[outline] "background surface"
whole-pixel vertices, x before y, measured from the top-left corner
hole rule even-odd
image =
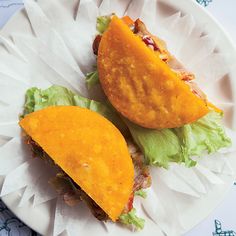
[[[185,235],[186,236],[236,236],[236,220],[235,216],[236,208],[236,183],[232,188],[228,195],[225,199],[209,217]],[[204,7],[214,16],[225,29],[231,37],[234,43],[236,40],[236,11],[236,0],[196,0]],[[37,234],[17,219],[6,207],[0,200],[0,236],[36,236]],[[0,0],[0,28],[3,27],[13,14],[23,7],[22,0]]]

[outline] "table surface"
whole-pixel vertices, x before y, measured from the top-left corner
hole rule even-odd
[[[210,216],[190,231],[184,236],[200,236],[198,235],[207,236],[236,236],[236,222],[234,214],[236,211],[236,182],[230,192],[225,199],[214,211]],[[221,0],[196,0],[201,4],[206,7],[209,12],[216,18],[229,34],[234,42],[236,42],[236,16],[235,12],[236,6],[236,0],[229,0],[225,1]],[[37,236],[38,234],[33,231],[17,219],[7,208],[0,200],[0,236]],[[18,10],[23,7],[22,0],[0,0],[0,28],[7,22],[14,13]]]

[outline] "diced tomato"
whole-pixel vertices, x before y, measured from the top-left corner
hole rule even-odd
[[[98,51],[100,42],[102,38],[102,36],[101,35],[97,35],[94,41],[92,46],[93,50],[93,53],[96,55],[98,55]]]
[[[129,199],[128,202],[127,206],[127,210],[128,212],[132,210],[133,207],[134,195],[132,194]]]
[[[129,16],[125,16],[121,18],[125,24],[129,25],[127,26],[131,26],[135,23],[134,22]]]
[[[149,47],[150,47],[155,51],[159,50],[160,52],[160,50],[154,41],[151,37],[150,35],[144,35],[142,38],[143,42]]]

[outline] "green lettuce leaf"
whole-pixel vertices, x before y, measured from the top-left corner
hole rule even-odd
[[[34,112],[35,100],[34,94],[37,89],[38,91],[38,89],[34,87],[29,89],[28,89],[25,96],[26,96],[25,100],[24,111],[24,115]]]
[[[32,112],[46,108],[50,106],[58,106],[62,105],[66,106],[69,105],[74,106],[78,106],[89,109],[98,113],[105,117],[113,123],[120,131],[124,133],[127,131],[127,127],[119,116],[109,104],[99,102],[85,98],[79,95],[74,94],[73,92],[64,87],[56,85],[54,85],[44,90],[33,87],[27,90],[26,95],[26,101],[24,107],[24,112],[23,117],[28,114]]]
[[[111,15],[107,16],[103,16],[97,17],[97,23],[96,28],[99,33],[102,34],[105,32],[109,25],[111,20]]]
[[[182,156],[180,141],[174,130],[170,129],[157,130],[144,128],[125,120],[125,122],[128,126],[134,140],[139,147],[142,151],[145,157],[146,163],[149,164],[160,166],[167,168],[169,163],[173,161],[176,162],[182,162],[183,157]]]
[[[130,212],[120,215],[119,220],[121,223],[129,226],[133,226],[137,229],[139,229],[137,230],[143,229],[145,222],[145,220],[136,216],[136,210],[134,207]]]
[[[94,86],[100,83],[99,82],[98,72],[96,69],[96,71],[88,73],[86,76],[86,84],[88,89],[90,89]]]
[[[184,162],[187,167],[195,166],[196,162],[190,158],[196,156],[200,156],[206,153],[210,154],[215,152],[221,148],[231,146],[231,140],[227,137],[222,124],[222,115],[215,112],[209,112],[207,115],[195,122],[179,128],[171,129],[156,130],[143,128],[125,120],[125,122],[128,126],[133,138],[144,154],[147,164],[161,166],[167,168],[170,162],[175,162],[179,163]]]
[[[137,196],[139,196],[145,199],[147,196],[147,191],[146,193],[143,189],[139,189],[141,190],[135,191],[134,195]]]
[[[231,139],[227,137],[222,124],[222,114],[215,112],[209,112],[208,114],[197,121],[191,124],[186,125],[174,130],[180,139],[182,147],[182,151],[184,155],[193,156],[199,156],[206,151],[209,155],[210,154],[215,152],[221,148],[231,146]]]
[[[26,93],[26,100],[24,108],[24,115],[35,111],[40,110],[49,106],[69,105],[73,105],[74,102],[73,99],[74,94],[69,90],[63,87],[54,85],[54,86],[49,87],[48,89],[42,90],[35,87],[28,89]]]

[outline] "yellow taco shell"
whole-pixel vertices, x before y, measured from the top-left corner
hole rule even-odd
[[[128,200],[132,192],[134,177],[134,168],[125,140],[117,128],[109,121],[100,115],[87,109],[73,106],[60,106],[56,107],[50,107],[30,114],[20,121],[20,125],[24,130],[34,141],[38,143],[57,165],[61,167],[65,173],[69,175],[97,204],[104,210],[113,221],[117,220]]]

